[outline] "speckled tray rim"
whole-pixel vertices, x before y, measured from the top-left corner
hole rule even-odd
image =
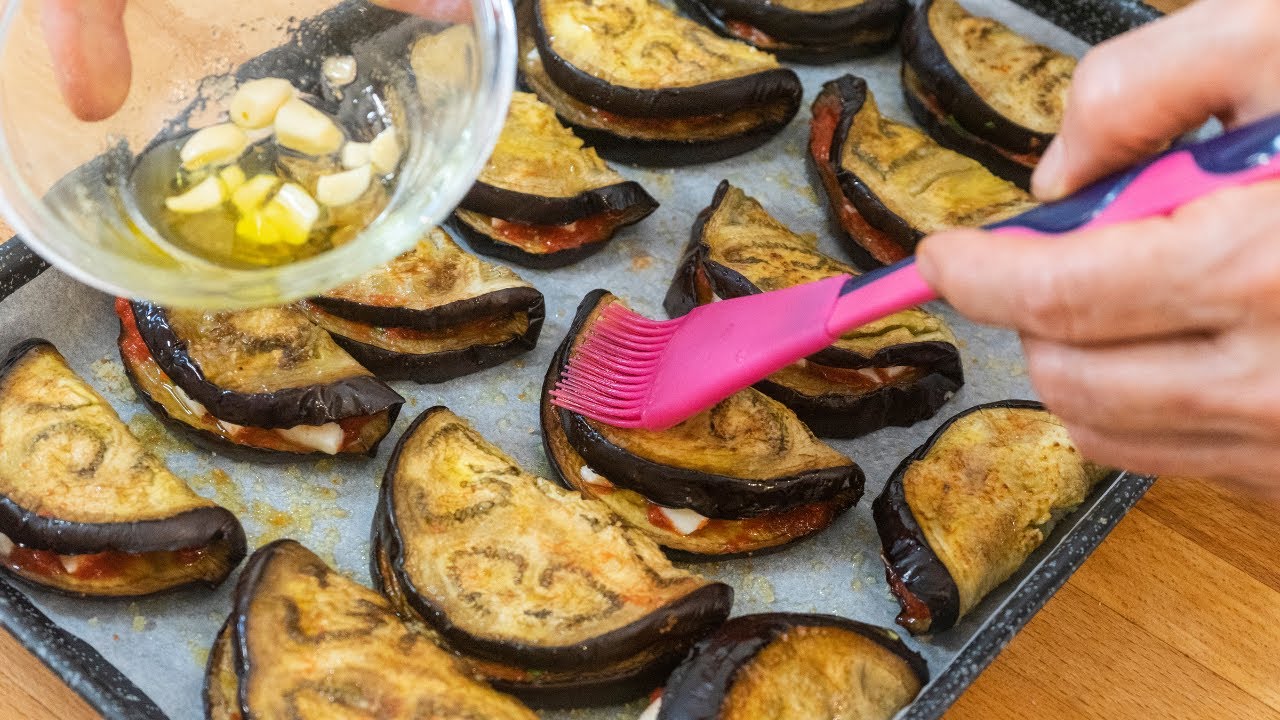
[[[1084,562],[1151,485],[1154,478],[1119,472],[1096,490],[1085,505],[1063,521],[1030,561],[1017,588],[1003,603],[991,611],[982,629],[962,652],[936,676],[898,720],[932,720],[941,717],[1020,630]],[[165,714],[123,674],[87,643],[62,629],[35,606],[13,583],[0,577],[0,624],[100,714],[110,720],[169,720]],[[1014,0],[1090,43],[1095,43],[1158,17],[1160,13],[1138,0]],[[0,301],[50,267],[16,237],[0,245]]]

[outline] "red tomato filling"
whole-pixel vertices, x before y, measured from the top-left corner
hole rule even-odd
[[[148,553],[131,553],[112,551],[71,556],[75,559],[75,571],[67,569],[58,553],[15,545],[3,562],[10,569],[22,573],[47,577],[68,576],[84,580],[94,580],[125,575],[134,566],[140,566],[141,571],[147,572],[153,562],[163,556],[165,560],[175,566],[186,567],[200,562],[210,551],[205,547]]]
[[[730,19],[725,21],[726,28],[731,35],[761,48],[773,48],[783,46],[765,32],[743,21]]]
[[[516,246],[527,252],[538,254],[546,254],[579,247],[606,239],[611,235],[623,218],[624,211],[612,211],[585,218],[563,225],[539,225],[509,222],[496,218],[490,218],[491,231],[505,242]]]

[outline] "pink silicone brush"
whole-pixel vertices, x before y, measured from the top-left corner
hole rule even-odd
[[[662,430],[690,417],[788,365],[832,345],[844,332],[937,297],[917,272],[913,257],[862,276],[839,276],[799,286],[700,306],[680,319],[653,321],[614,303],[605,309],[582,344],[573,353],[551,394],[554,405],[613,426]],[[1062,201],[1045,204],[1014,218],[987,227],[992,231],[1048,235],[1168,214],[1184,204],[1222,188],[1280,177],[1280,115],[1234,130],[1204,142],[1177,147],[1097,183]]]

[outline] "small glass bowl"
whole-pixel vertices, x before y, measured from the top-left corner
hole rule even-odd
[[[220,0],[213,2],[130,0],[125,18],[133,62],[132,84],[123,110],[102,122],[81,122],[63,105],[41,34],[40,0],[11,0],[0,9],[0,211],[30,247],[64,272],[105,292],[175,306],[226,309],[287,302],[332,288],[406,251],[431,227],[452,211],[479,174],[501,128],[514,81],[514,26],[510,0],[470,0],[471,20],[461,23],[441,22],[371,6],[364,0]],[[323,89],[323,60],[346,54],[373,65],[380,80],[395,86],[397,131],[404,152],[388,204],[370,224],[348,241],[320,254],[287,264],[244,269],[215,264],[172,246],[140,213],[129,195],[129,172],[139,152],[155,143],[225,120],[230,97],[239,83],[260,77],[284,77],[306,92]],[[452,40],[414,74],[408,51],[414,39],[448,29]]]

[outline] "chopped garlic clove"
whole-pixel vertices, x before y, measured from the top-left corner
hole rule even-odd
[[[179,153],[184,169],[193,170],[210,165],[223,165],[237,160],[244,152],[248,146],[248,138],[242,129],[231,123],[224,123],[202,129],[194,133],[183,145]]]
[[[235,124],[246,129],[257,129],[269,126],[273,123],[280,108],[295,97],[296,90],[288,80],[277,78],[264,78],[245,83],[238,88],[230,103],[230,117]]]
[[[323,61],[321,69],[324,77],[332,87],[339,88],[348,85],[355,80],[357,72],[357,64],[355,58],[349,55],[343,56],[330,56]]]
[[[239,165],[230,165],[222,170],[218,175],[218,179],[222,182],[224,188],[227,193],[233,193],[246,183],[246,177],[244,172]]]
[[[345,143],[341,155],[341,161],[344,168],[348,170],[371,164],[370,143],[357,142],[353,141]]]
[[[276,176],[267,174],[258,174],[231,193],[231,203],[242,215],[250,213],[262,207],[280,182]]]
[[[279,241],[294,245],[301,245],[307,242],[312,228],[320,216],[320,208],[304,188],[294,183],[287,183],[281,187],[274,197],[262,211],[265,220],[278,234]]]
[[[370,144],[370,161],[377,172],[384,175],[392,173],[397,169],[401,155],[401,150],[395,128],[391,127],[384,130],[376,136]]]
[[[316,199],[322,204],[332,207],[346,205],[356,201],[368,190],[372,179],[372,172],[369,164],[354,169],[320,177],[317,184]]]
[[[219,207],[225,199],[223,187],[217,177],[208,177],[184,193],[165,199],[165,207],[174,213],[191,214],[205,212]]]
[[[328,116],[300,99],[294,98],[281,107],[275,117],[275,126],[277,141],[281,146],[309,155],[320,156],[337,152],[342,146],[345,139],[343,132]]]
[[[329,423],[324,425],[312,426],[304,425],[274,430],[278,435],[298,445],[330,455],[337,455],[341,450],[346,435],[340,425],[336,423]]]
[[[670,508],[658,506],[659,511],[663,514],[673,527],[679,534],[687,536],[701,529],[709,522],[708,518],[690,509],[678,508]]]

